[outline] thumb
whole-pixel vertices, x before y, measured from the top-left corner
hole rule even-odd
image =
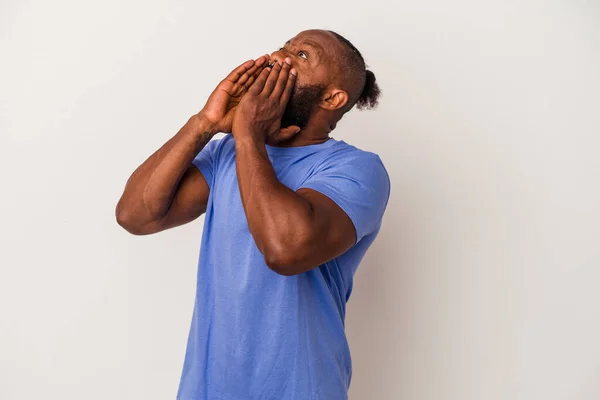
[[[301,131],[301,128],[293,125],[283,128],[282,127],[277,135],[278,140],[282,140],[281,141],[290,139],[296,135]]]

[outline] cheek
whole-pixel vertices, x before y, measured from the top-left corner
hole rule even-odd
[[[295,89],[298,90],[296,89],[312,86],[319,83],[315,78],[314,74],[305,71],[304,74],[302,71],[298,71],[298,72],[295,84]]]
[[[299,73],[298,73],[294,86],[295,90],[296,90],[307,85],[306,78],[305,76]]]
[[[299,67],[293,66],[298,71],[296,87],[297,85],[304,86],[327,85],[331,80],[328,76],[328,71],[321,68],[310,68],[307,66]]]
[[[297,72],[297,81],[303,85],[307,84],[311,84],[315,77],[315,71],[306,63],[295,60],[292,64],[292,68],[294,68]]]

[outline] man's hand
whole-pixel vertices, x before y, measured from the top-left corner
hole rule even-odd
[[[291,68],[291,60],[287,57],[282,66],[278,62],[271,68],[266,68],[262,70],[244,97],[240,102],[233,121],[232,132],[236,138],[242,138],[249,135],[254,139],[264,143],[268,140],[272,142],[278,142],[288,140],[300,131],[300,127],[292,126],[281,129],[281,120],[287,104],[292,94],[296,79],[296,71]]]
[[[232,124],[238,105],[243,97],[259,75],[267,61],[267,56],[262,56],[257,59],[247,61],[235,69],[222,81],[218,85],[209,97],[206,104],[199,114],[213,127],[215,133],[219,132],[232,133]]]

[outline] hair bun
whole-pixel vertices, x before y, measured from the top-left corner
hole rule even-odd
[[[373,72],[367,69],[366,72],[366,76],[365,85],[361,94],[357,102],[357,109],[371,109],[375,108],[378,104],[378,100],[381,94],[381,91],[376,81],[376,78]]]

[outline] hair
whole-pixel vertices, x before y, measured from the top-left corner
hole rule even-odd
[[[345,66],[345,83],[348,89],[349,99],[348,104],[345,108],[345,112],[350,110],[355,104],[359,110],[370,109],[376,108],[381,94],[381,90],[372,71],[368,70],[363,57],[359,50],[348,40],[341,35],[333,31],[329,31],[338,39],[343,46],[344,50],[341,57],[340,64]]]

